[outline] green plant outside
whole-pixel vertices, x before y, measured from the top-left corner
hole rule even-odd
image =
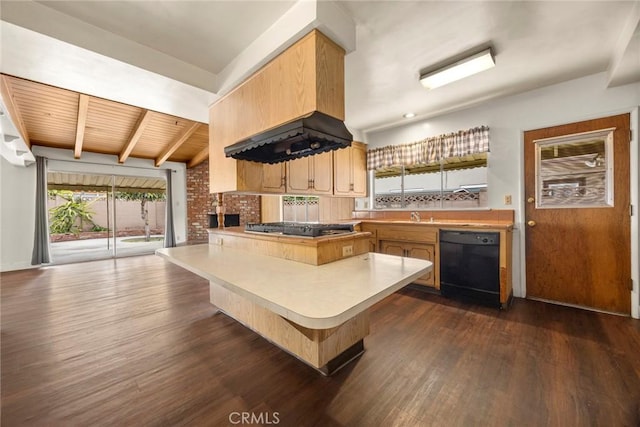
[[[94,213],[90,208],[91,203],[82,200],[78,197],[74,197],[72,192],[68,191],[57,191],[53,190],[49,192],[49,196],[59,196],[68,201],[60,206],[49,209],[51,219],[50,230],[51,234],[57,234],[72,233],[77,235],[81,232],[84,221],[91,223],[95,229],[96,226],[92,220]],[[76,225],[79,219],[80,225]]]
[[[78,235],[83,229],[83,222],[89,222],[92,226],[91,232],[108,231],[108,229],[93,223],[92,219],[94,214],[90,207],[93,202],[84,201],[77,197],[74,192],[67,190],[49,190],[47,195],[51,198],[60,197],[67,201],[64,204],[50,209],[50,233],[55,234],[62,234],[71,233]],[[141,218],[144,222],[145,228],[145,238],[149,242],[150,236],[148,213],[145,203],[150,202],[166,200],[166,193],[142,192],[116,192],[116,198],[120,200],[133,201],[141,201]],[[80,223],[78,227],[78,219]]]

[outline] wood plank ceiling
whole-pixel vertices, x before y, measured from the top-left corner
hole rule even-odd
[[[7,75],[0,73],[2,96],[16,126],[27,146],[42,146],[73,150],[75,159],[80,159],[84,151],[118,156],[119,163],[125,163],[129,157],[152,159],[157,167],[168,161],[187,163],[188,167],[196,166],[208,158],[208,124],[193,121],[67,90]]]

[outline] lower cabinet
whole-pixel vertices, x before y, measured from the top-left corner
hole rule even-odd
[[[426,260],[430,261],[434,264],[434,268],[428,273],[415,280],[414,283],[433,287],[436,285],[435,280],[435,256],[436,250],[435,245],[429,244],[406,242],[387,240],[380,240],[380,252],[385,254],[408,257]]]
[[[439,239],[440,225],[424,223],[409,224],[391,220],[387,222],[376,220],[371,221],[363,220],[360,224],[360,229],[371,233],[369,240],[370,252],[377,252],[391,255],[416,258],[433,262],[433,270],[414,281],[415,284],[440,290],[440,271],[441,243]],[[453,223],[447,224],[446,229],[483,232],[492,231],[500,233],[500,251],[499,260],[500,282],[500,303],[503,308],[507,307],[512,296],[512,229],[510,224],[495,228],[484,226],[477,228],[468,226],[471,225],[461,222],[457,228]]]

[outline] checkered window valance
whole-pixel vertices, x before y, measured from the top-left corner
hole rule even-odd
[[[407,144],[393,145],[367,150],[367,166],[369,170],[373,170],[397,166],[402,166],[406,167],[439,163],[441,159],[456,157],[462,157],[472,154],[489,152],[489,127],[482,126],[474,128],[428,138],[423,140]]]

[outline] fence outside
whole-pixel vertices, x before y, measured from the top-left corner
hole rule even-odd
[[[136,201],[116,200],[117,228],[122,231],[131,230],[144,230],[145,223],[141,216],[141,201]],[[107,201],[103,199],[98,199],[90,203],[90,210],[94,213],[92,221],[97,225],[104,228],[113,228],[113,224],[107,218],[112,215],[113,203],[109,204],[109,212],[107,209]],[[149,225],[152,230],[157,229],[164,229],[165,223],[165,201],[148,201],[145,205],[148,215]],[[54,200],[48,199],[48,209],[64,204],[66,201],[59,197]],[[83,231],[90,231],[92,224],[83,224]]]

